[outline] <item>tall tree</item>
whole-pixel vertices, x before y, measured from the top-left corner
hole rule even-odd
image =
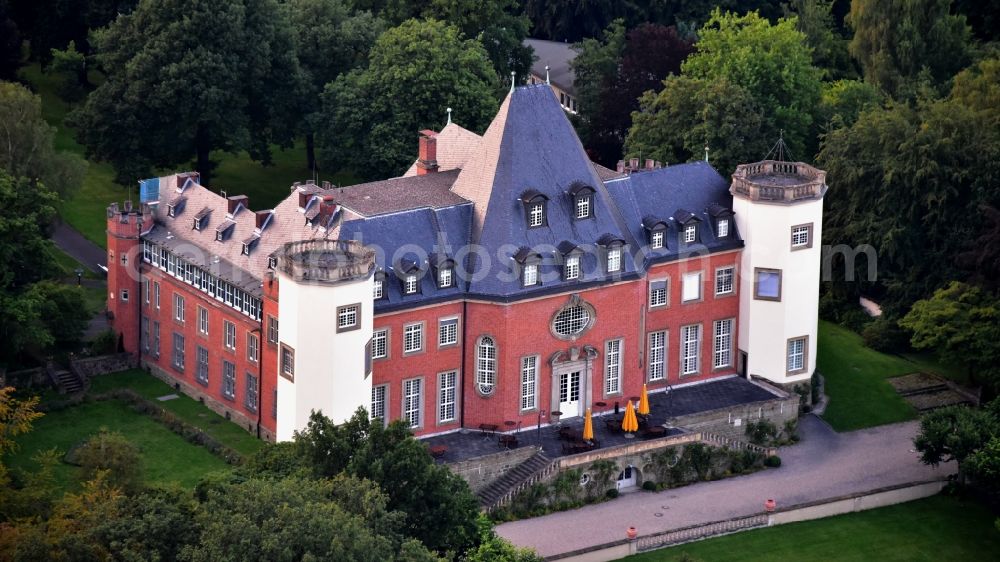
[[[974,409],[961,406],[953,406],[932,411],[921,419],[919,432],[914,441],[915,448],[921,455],[922,462],[935,466],[942,462],[954,460],[958,464],[960,479],[966,476],[966,462],[992,440],[1000,435],[1000,419],[997,415],[997,411],[1000,407],[1000,402],[995,401],[981,409]]]
[[[159,168],[178,166],[194,158],[203,183],[209,183],[214,165],[210,157],[212,150],[248,150],[252,158],[269,164],[271,142],[290,147],[299,118],[296,96],[301,78],[286,17],[282,17],[276,0],[241,0],[229,3],[206,0],[179,0],[172,2],[142,0],[132,13],[120,16],[108,27],[96,33],[97,60],[107,79],[87,97],[86,103],[71,117],[89,157],[113,163],[119,183],[128,183]]]
[[[832,13],[834,0],[792,0],[789,4],[785,5],[786,17],[795,15],[796,19],[796,28],[806,36],[807,43],[812,49],[814,65],[822,71],[827,79],[848,79],[857,77],[857,72],[854,67],[848,51],[848,40],[839,34]]]
[[[22,38],[17,24],[13,19],[7,0],[0,0],[0,80],[11,80],[15,78],[22,61]]]
[[[859,80],[839,80],[824,83],[819,111],[820,125],[830,130],[853,124],[862,112],[880,107],[885,101],[884,96],[881,92],[866,82]]]
[[[367,11],[352,14],[342,0],[290,0],[282,5],[291,25],[293,40],[298,61],[303,73],[303,90],[298,100],[304,105],[302,127],[306,143],[307,166],[311,171],[317,168],[315,153],[315,134],[321,118],[321,95],[324,87],[342,74],[367,65],[370,51],[376,40],[386,27],[384,21]]]
[[[808,161],[815,150],[814,116],[820,99],[821,72],[812,65],[811,53],[804,34],[796,29],[796,18],[784,19],[773,25],[754,12],[741,16],[716,10],[706,24],[700,29],[696,52],[683,63],[682,71],[687,76],[713,81],[723,78],[745,89],[759,106],[765,118],[762,134],[772,143],[777,140],[780,131],[784,130],[784,138],[794,157]]]
[[[0,169],[6,170],[11,176],[28,178],[31,182],[42,182],[59,193],[66,194],[80,186],[87,164],[80,158],[69,153],[55,151],[54,145],[55,129],[46,123],[42,116],[41,99],[19,84],[0,82],[0,134]]]
[[[352,169],[367,178],[386,177],[401,174],[415,157],[417,131],[428,128],[438,129],[443,125],[446,107],[452,107],[455,121],[471,130],[482,132],[496,113],[496,75],[482,46],[476,41],[463,38],[457,28],[435,20],[411,20],[382,34],[372,49],[369,68],[344,74],[327,86],[324,95],[320,156],[326,165]]]
[[[866,80],[880,88],[893,97],[913,98],[916,94],[915,82],[924,68],[936,83],[944,82],[969,63],[969,43],[970,31],[964,16],[950,14],[951,0],[913,0],[902,2],[891,0],[853,0],[847,20],[855,33],[849,46],[851,54],[860,62]]]
[[[660,91],[667,76],[679,73],[682,63],[693,50],[692,43],[679,35],[675,27],[647,23],[625,32],[621,20],[612,23],[605,32],[604,41],[589,39],[580,44],[580,53],[573,62],[580,110],[580,129],[582,139],[592,158],[611,167],[622,155],[622,146],[631,123],[631,113],[639,108],[640,97],[647,91]]]

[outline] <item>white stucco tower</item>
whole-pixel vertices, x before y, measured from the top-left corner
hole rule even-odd
[[[338,424],[350,418],[359,406],[368,406],[371,398],[371,366],[368,349],[373,329],[373,276],[375,265],[374,251],[355,241],[313,240],[289,243],[276,252],[279,299],[280,337],[278,356],[278,413],[276,437],[279,441],[291,440],[294,431],[306,427],[311,410],[321,411]]]
[[[815,370],[817,340],[823,200],[826,191],[825,172],[803,163],[767,160],[757,163],[741,165],[735,170],[731,187],[736,222],[745,245],[740,264],[740,309],[738,339],[740,373],[764,378],[779,384],[794,384],[809,379]]]

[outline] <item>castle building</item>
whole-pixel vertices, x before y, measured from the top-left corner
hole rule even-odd
[[[780,386],[808,380],[815,368],[822,204],[826,174],[803,163],[767,161],[739,166],[729,182],[705,161],[661,167],[652,162],[610,170],[590,161],[551,88],[542,84],[514,88],[482,137],[450,122],[441,132],[421,131],[416,162],[402,177],[340,188],[309,183],[291,185],[290,194],[272,210],[251,211],[246,197],[220,195],[200,185],[197,174],[183,173],[144,181],[145,201],[138,207],[108,207],[109,311],[123,346],[155,374],[268,440],[287,440],[318,409],[339,423],[363,406],[383,420],[404,419],[420,437],[509,421],[526,428],[554,419],[543,412],[574,418],[596,403],[623,405],[647,383],[650,393],[733,375],[761,379]]]

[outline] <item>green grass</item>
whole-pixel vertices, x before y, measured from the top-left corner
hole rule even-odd
[[[266,167],[252,161],[246,152],[232,153],[214,152],[211,157],[220,162],[211,185],[215,190],[224,190],[230,195],[243,194],[249,196],[251,209],[268,209],[286,197],[293,182],[304,180],[312,176],[307,167],[303,142],[288,149],[273,148],[273,164]],[[88,239],[102,247],[106,247],[105,228],[105,209],[109,203],[130,197],[137,201],[137,185],[124,187],[114,183],[114,170],[109,164],[90,162],[82,186],[61,205],[60,214],[65,221],[79,231]],[[55,144],[57,149],[84,155],[84,148],[76,142],[74,131],[63,124],[65,116],[73,108],[57,96],[58,80],[50,74],[43,73],[35,63],[23,69],[20,75],[33,86],[42,99],[42,113],[46,121],[57,129]],[[356,182],[356,177],[347,171],[320,176],[338,185],[349,185]],[[194,169],[193,164],[177,166],[177,170],[162,170],[163,175],[175,171]]]
[[[225,469],[229,466],[206,449],[189,443],[149,417],[136,412],[120,400],[85,403],[57,412],[50,412],[35,422],[33,430],[17,439],[19,449],[4,460],[10,468],[28,472],[36,471],[37,465],[30,459],[38,452],[55,448],[62,454],[104,427],[120,432],[141,450],[146,483],[154,485],[176,483],[185,487],[193,487],[205,473]],[[64,490],[76,490],[81,474],[81,468],[59,462],[54,469],[57,485]]]
[[[675,562],[686,553],[693,560],[708,562],[746,561],[849,562],[857,561],[902,562],[937,561],[944,560],[970,562],[995,560],[1000,548],[1000,534],[993,524],[994,516],[981,504],[940,495],[916,501],[863,512],[751,531],[628,557],[622,560],[633,562]]]
[[[119,399],[97,402],[90,402],[56,412],[48,413],[34,424],[33,430],[17,439],[19,449],[4,460],[10,467],[31,472],[37,468],[31,459],[37,452],[54,448],[62,453],[104,427],[121,432],[141,449],[147,483],[154,484],[176,483],[191,488],[205,473],[228,468],[227,464],[204,448],[191,444],[148,416],[136,412]],[[254,454],[265,443],[188,396],[181,395],[176,399],[157,403],[188,423],[200,428],[220,442],[244,455]],[[117,388],[129,388],[146,398],[153,400],[162,395],[177,393],[173,388],[140,369],[94,377],[89,393],[98,394]],[[57,483],[64,490],[73,490],[79,481],[80,469],[61,462],[56,468]],[[43,400],[58,400],[64,397],[43,392]]]
[[[950,380],[964,386],[974,386],[974,382],[970,380],[968,372],[960,365],[952,363],[952,364],[943,362],[931,352],[910,352],[901,354],[906,360],[914,364],[919,371],[936,375]]]
[[[197,401],[176,391],[164,382],[141,370],[136,369],[113,374],[93,377],[90,392],[96,394],[116,388],[129,388],[145,398],[153,400],[160,396],[171,394],[179,394],[179,398],[157,403],[162,407],[172,412],[186,422],[200,428],[220,442],[244,455],[251,455],[265,444],[242,428],[220,416]]]
[[[916,411],[898,395],[886,379],[918,371],[919,367],[900,357],[884,354],[865,347],[859,335],[843,327],[824,321],[820,321],[819,330],[817,368],[824,378],[826,394],[831,398],[823,417],[836,431],[848,431],[916,418]]]

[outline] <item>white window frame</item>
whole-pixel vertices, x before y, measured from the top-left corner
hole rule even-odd
[[[703,271],[684,273],[682,277],[681,303],[685,303],[700,302],[703,298]],[[693,296],[689,289],[691,287],[695,287],[697,294]]]
[[[617,245],[607,249],[606,262],[606,268],[608,273],[613,273],[620,272],[622,268],[622,247]]]
[[[476,389],[478,393],[484,396],[490,396],[495,392],[497,381],[497,363],[498,353],[496,339],[488,335],[483,335],[478,340],[476,344]]]
[[[418,280],[416,274],[407,274],[405,278],[404,285],[404,290],[405,294],[410,295],[418,293]]]
[[[407,423],[409,428],[418,428],[422,427],[423,415],[422,409],[423,397],[423,381],[420,377],[402,380],[402,419]]]
[[[160,308],[160,300],[161,290],[159,281],[154,281],[154,301],[155,307],[158,311]]]
[[[650,282],[648,292],[648,307],[653,308],[666,307],[669,303],[669,278],[663,278],[661,279],[651,279]],[[654,284],[658,284],[662,282],[664,287],[660,288],[654,287]]]
[[[372,343],[372,359],[383,359],[388,357],[389,343],[389,328],[382,328],[373,330]]]
[[[224,344],[225,348],[231,351],[235,351],[236,347],[236,324],[224,319]]]
[[[199,345],[196,349],[196,369],[195,378],[196,382],[205,386],[209,385],[209,353],[208,349]]]
[[[544,225],[544,204],[541,202],[530,203],[529,214],[529,219],[528,223],[529,227],[539,227]]]
[[[176,370],[184,372],[185,368],[185,354],[186,342],[184,334],[177,332],[173,332],[172,337],[172,351],[171,364]]]
[[[566,260],[564,266],[564,278],[567,280],[574,280],[580,277],[580,255],[571,255],[566,257]]]
[[[439,318],[438,335],[438,347],[444,347],[457,345],[458,341],[459,322],[458,317]]]
[[[680,362],[680,372],[681,376],[686,376],[697,375],[700,371],[700,359],[702,332],[702,328],[701,324],[686,325],[681,327]]]
[[[685,243],[694,243],[697,239],[697,225],[693,224],[689,224],[684,227],[683,235],[683,239]]]
[[[720,296],[733,294],[735,291],[735,276],[736,266],[726,266],[716,269],[715,274],[715,295]],[[726,280],[728,276],[728,285]]]
[[[713,348],[713,369],[723,369],[732,367],[733,363],[733,330],[735,322],[732,318],[714,321],[713,334],[714,339]]]
[[[259,338],[255,333],[247,331],[247,360],[253,363],[257,363],[259,359]]]
[[[667,373],[666,369],[667,361],[667,354],[668,330],[650,331],[647,338],[648,346],[647,377],[648,381],[653,382],[662,381],[667,379]]]
[[[197,305],[198,315],[198,330],[200,334],[208,336],[209,332],[209,313],[207,308]]]
[[[650,244],[651,248],[656,249],[661,249],[664,247],[665,237],[665,231],[661,229],[657,230],[653,230],[650,235]]]
[[[527,263],[523,265],[522,274],[522,280],[523,286],[533,286],[538,284],[538,265],[534,263]]]
[[[786,355],[786,373],[790,375],[802,373],[806,371],[808,366],[807,356],[808,352],[808,336],[800,336],[802,337],[791,338],[787,340]]]
[[[373,299],[377,300],[383,298],[384,294],[384,279],[373,279]]]
[[[423,321],[404,325],[403,330],[403,351],[404,355],[419,353],[424,350]]]
[[[539,356],[535,355],[522,357],[521,362],[521,378],[520,411],[524,412],[537,409],[538,371]]]
[[[623,339],[618,339],[606,340],[605,345],[605,395],[612,395],[621,394],[622,390],[622,379]]]
[[[438,270],[438,288],[448,288],[453,286],[453,269],[450,267],[443,267]]]
[[[378,418],[382,420],[384,426],[388,420],[388,406],[389,384],[383,384],[381,385],[372,385],[372,391],[370,417],[373,420]]]
[[[458,391],[457,389],[458,373],[454,370],[443,372],[438,374],[438,406],[437,411],[439,424],[454,423],[457,419],[457,397]]]
[[[717,219],[717,237],[720,238],[728,237],[729,235],[730,220],[726,218],[722,219]]]
[[[580,195],[576,197],[575,214],[575,218],[579,220],[586,219],[591,216],[591,198],[590,193],[586,195]]]
[[[813,223],[803,224],[791,226],[791,250],[797,250],[812,248],[812,239]]]
[[[349,331],[359,328],[360,320],[360,304],[351,304],[342,306],[337,308],[337,331]]]
[[[185,300],[184,296],[176,292],[174,294],[174,320],[182,324],[185,322]]]
[[[222,384],[221,389],[222,396],[230,400],[235,400],[236,392],[236,365],[234,362],[224,359],[221,380]],[[231,366],[231,372],[229,369]]]

